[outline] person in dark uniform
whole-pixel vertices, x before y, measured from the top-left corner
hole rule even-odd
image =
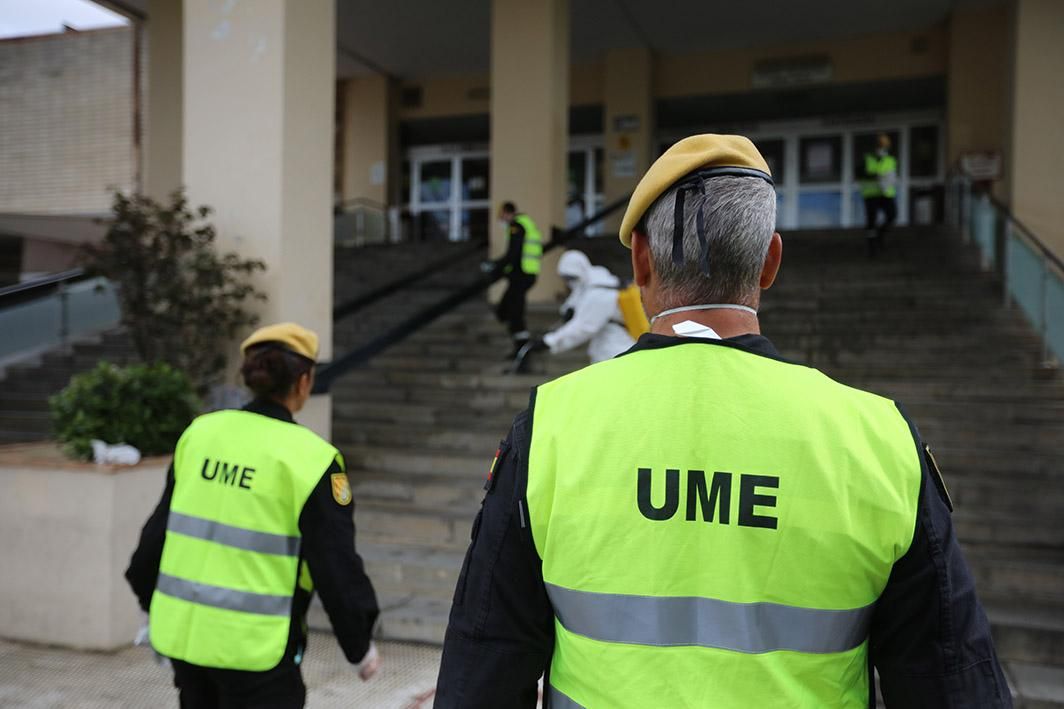
[[[508,286],[496,309],[496,316],[499,321],[506,323],[512,340],[513,350],[507,358],[512,360],[531,337],[526,324],[526,300],[528,291],[533,287],[539,274],[543,250],[542,235],[535,223],[525,214],[518,212],[514,202],[504,202],[500,209],[499,217],[508,227],[508,245],[504,256],[494,263],[494,270],[507,278]]]
[[[888,707],[1010,707],[1011,697],[972,578],[954,533],[949,496],[933,458],[913,424],[892,401],[836,383],[810,367],[784,360],[759,328],[760,291],[771,286],[782,260],[782,241],[774,229],[776,199],[768,167],[749,139],[705,134],[680,141],[655,162],[634,192],[620,230],[653,328],[628,351],[536,388],[496,453],[454,596],[439,674],[436,708],[535,708],[540,677],[548,707],[875,707],[875,669]]]
[[[319,340],[313,332],[287,322],[259,329],[243,343],[242,377],[256,398],[242,409],[214,412],[195,419],[179,440],[160,501],[145,525],[125,576],[149,618],[149,638],[156,652],[171,659],[182,708],[286,708],[305,705],[305,688],[299,668],[307,646],[306,614],[313,592],[318,592],[343,652],[365,681],[375,674],[380,660],[371,636],[379,613],[375,592],[354,545],[353,500],[342,457],[334,447],[292,419],[310,397]]]

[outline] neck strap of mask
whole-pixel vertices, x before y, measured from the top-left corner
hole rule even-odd
[[[756,317],[758,312],[754,309],[745,305],[733,304],[699,304],[679,307],[665,310],[657,314],[650,319],[651,326],[659,319],[666,316],[686,312],[725,309],[736,310],[746,312]]]

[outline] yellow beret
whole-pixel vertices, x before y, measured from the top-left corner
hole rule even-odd
[[[241,345],[241,353],[246,355],[248,349],[255,345],[266,343],[275,343],[292,352],[312,360],[316,360],[318,355],[319,339],[316,333],[295,323],[280,323],[263,327],[252,333]]]
[[[752,142],[745,136],[704,134],[688,137],[676,143],[654,162],[635,188],[623,218],[619,234],[622,243],[630,249],[632,233],[642,217],[655,201],[672,186],[695,171],[706,170],[719,175],[747,175],[761,177],[771,183],[771,174],[767,163]]]

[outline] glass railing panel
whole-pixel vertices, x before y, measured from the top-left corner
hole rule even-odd
[[[1051,268],[1047,273],[1045,306],[1046,312],[1046,331],[1044,335],[1048,348],[1058,361],[1064,362],[1064,276]]]
[[[0,309],[0,360],[8,359],[23,352],[43,350],[60,345],[68,338],[90,334],[114,327],[120,322],[120,312],[113,285],[104,279],[96,278],[70,284],[64,290],[26,302]]]
[[[1006,280],[1011,298],[1023,311],[1032,325],[1037,329],[1043,321],[1043,262],[1040,254],[1017,235],[1011,234],[1007,243],[1006,270]]]
[[[83,335],[115,327],[120,321],[121,315],[113,284],[101,277],[76,283],[67,287],[68,326],[70,335]]]
[[[60,343],[62,318],[62,309],[59,296],[54,294],[0,310],[0,360],[9,358],[21,352],[55,346]]]
[[[996,266],[995,251],[995,240],[996,212],[991,202],[983,195],[970,200],[971,208],[970,228],[973,242],[977,245],[982,256],[984,264],[989,267]]]

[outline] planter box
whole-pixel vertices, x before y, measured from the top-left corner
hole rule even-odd
[[[29,446],[0,447],[0,575],[0,637],[84,649],[113,650],[130,644],[141,623],[140,609],[123,576],[142,527],[162,493],[168,459],[150,459],[131,469],[63,461],[51,444]]]

